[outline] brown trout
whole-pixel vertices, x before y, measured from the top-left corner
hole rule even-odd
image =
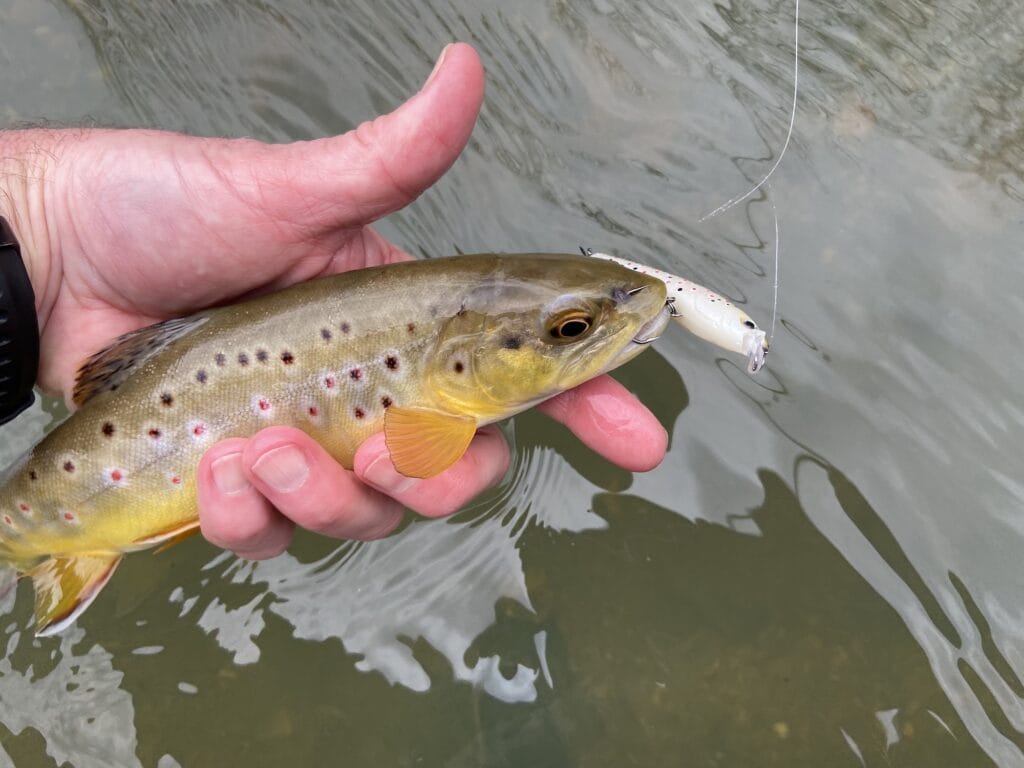
[[[37,635],[53,634],[68,626],[99,593],[126,552],[173,543],[198,529],[195,470],[203,451],[222,438],[249,436],[269,425],[294,425],[311,435],[349,469],[358,445],[381,429],[396,468],[407,476],[428,477],[443,471],[461,457],[479,426],[501,420],[628,361],[663,331],[669,317],[664,283],[616,264],[573,255],[461,255],[349,272],[300,284],[270,295],[151,326],[122,337],[87,361],[80,371],[73,398],[79,410],[42,440],[0,490],[0,559],[34,580]]]

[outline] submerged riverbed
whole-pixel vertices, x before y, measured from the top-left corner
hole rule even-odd
[[[157,557],[131,556],[86,616],[61,638],[33,639],[27,584],[0,605],[0,766],[314,765],[576,766],[1024,765],[1024,464],[1018,444],[1024,420],[1022,326],[1024,8],[1015,2],[803,2],[801,85],[793,140],[769,190],[702,224],[699,217],[745,190],[771,167],[786,136],[792,93],[792,2],[440,2],[196,3],[0,0],[0,124],[119,125],[286,141],[342,132],[396,105],[418,88],[444,44],[456,38],[476,45],[488,72],[488,99],[468,150],[437,188],[379,225],[382,232],[417,256],[479,251],[566,251],[586,245],[685,275],[741,303],[764,326],[772,314],[773,201],[782,230],[780,320],[767,370],[751,379],[737,360],[676,329],[617,375],[654,410],[673,436],[669,456],[656,471],[635,477],[604,462],[536,413],[512,422],[515,465],[504,485],[450,521],[412,521],[387,540],[358,546],[305,535],[275,561],[242,563],[197,538]],[[50,401],[1,432],[0,463],[7,464],[64,414]]]

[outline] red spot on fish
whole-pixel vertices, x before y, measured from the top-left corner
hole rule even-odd
[[[351,379],[355,381],[359,381],[362,377],[362,370],[358,368],[354,368],[349,371],[349,375]]]
[[[310,406],[308,409],[309,416],[314,417],[318,416],[319,412],[318,408],[315,406]]]
[[[74,521],[75,519],[75,515],[71,512],[64,512],[63,514],[63,518],[68,521]]]
[[[161,437],[161,431],[156,428],[151,428],[148,432],[149,437],[153,439],[157,439]]]
[[[30,513],[31,510],[29,506],[25,503],[19,503],[19,508],[21,512],[26,513]]]
[[[204,435],[206,431],[205,425],[201,424],[197,424],[192,427],[192,434],[198,437]]]
[[[330,376],[325,376],[322,381],[324,387],[329,390],[335,388],[336,384],[334,377]]]
[[[364,411],[360,408],[356,408],[355,410],[354,408],[354,415],[356,419],[363,419],[365,415]]]
[[[12,518],[8,515],[4,515],[3,519],[5,524],[9,526],[13,526],[13,522]]]
[[[171,477],[171,483],[175,485],[180,485],[182,481],[182,477],[176,475]]]
[[[121,471],[116,469],[111,471],[110,475],[110,479],[115,483],[119,482],[123,479],[123,475]]]
[[[260,398],[258,401],[258,408],[262,411],[268,411],[271,406],[270,402],[264,398]]]

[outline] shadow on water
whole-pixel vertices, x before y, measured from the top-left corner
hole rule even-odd
[[[765,502],[750,514],[763,536],[746,536],[717,525],[680,520],[678,514],[631,495],[599,494],[593,509],[610,523],[610,531],[580,533],[569,543],[534,528],[523,536],[523,552],[538,622],[548,631],[548,662],[555,685],[539,697],[547,715],[537,720],[535,711],[511,714],[496,701],[483,701],[484,739],[493,741],[492,753],[511,756],[492,765],[563,764],[556,761],[533,763],[535,745],[511,737],[508,722],[543,723],[547,738],[581,765],[620,765],[624,753],[641,765],[666,755],[686,755],[686,765],[729,766],[749,764],[750,755],[758,755],[757,765],[800,766],[808,755],[834,755],[833,765],[990,765],[966,732],[954,708],[934,678],[926,656],[902,620],[809,520],[793,490],[775,472],[761,471]],[[853,516],[865,516],[862,501],[843,474],[832,468],[838,502]],[[563,569],[576,575],[570,583],[557,578]],[[585,610],[601,595],[601,611]],[[488,647],[486,632],[477,645]]]

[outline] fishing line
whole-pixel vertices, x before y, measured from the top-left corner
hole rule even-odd
[[[782,148],[777,159],[762,179],[741,196],[733,198],[712,211],[702,216],[698,221],[700,223],[730,209],[750,196],[767,183],[769,179],[779,166],[788,148],[794,128],[797,104],[798,89],[799,37],[799,0],[795,0],[794,62],[793,89],[792,105],[787,134]]]
[[[775,243],[773,289],[773,302],[768,341],[769,347],[773,343],[777,317],[779,286],[780,262],[780,235],[779,220],[776,207],[773,196],[771,184],[765,180],[766,187],[768,194],[768,199],[771,206],[773,219]]]
[[[784,143],[775,162],[763,177],[744,194],[731,199],[717,208],[701,217],[697,222],[701,223],[730,209],[748,198],[763,186],[767,189],[767,197],[772,209],[775,245],[772,314],[768,339],[769,347],[773,341],[777,317],[779,284],[780,238],[778,214],[769,180],[781,163],[790,143],[794,129],[798,99],[799,77],[799,12],[800,0],[795,0],[794,19],[793,95],[789,122]]]

